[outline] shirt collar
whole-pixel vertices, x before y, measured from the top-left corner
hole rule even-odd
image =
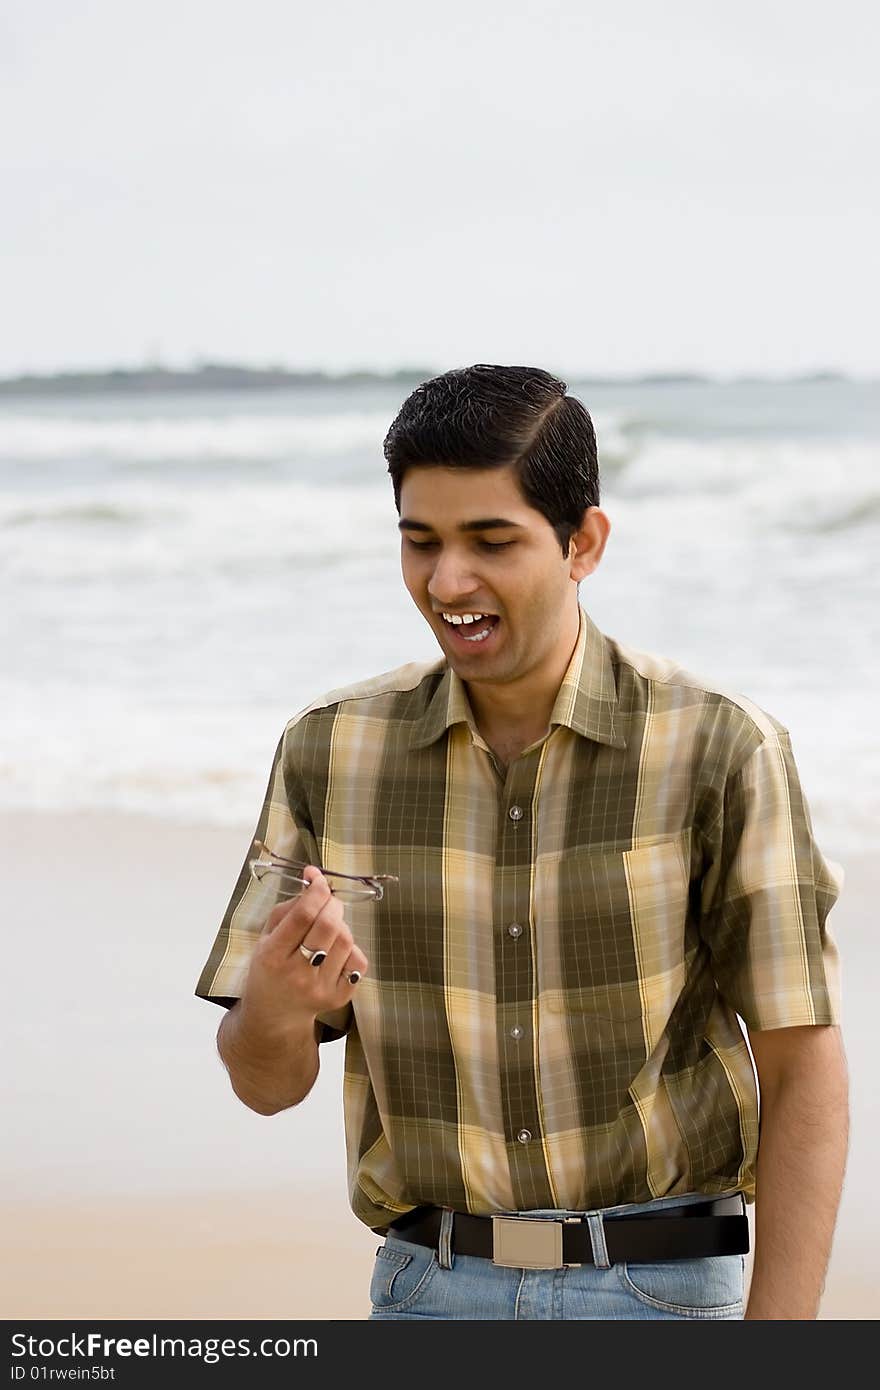
[[[606,639],[581,607],[578,639],[555,700],[550,719],[550,727],[562,724],[582,736],[616,748],[624,748],[627,742],[619,729],[617,686]],[[446,666],[444,673],[423,715],[414,723],[409,742],[411,748],[425,747],[434,742],[451,726],[463,722],[476,734],[477,730],[464,683],[450,667]]]

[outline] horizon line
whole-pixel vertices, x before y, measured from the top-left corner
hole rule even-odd
[[[141,390],[156,390],[174,384],[181,386],[192,384],[211,389],[236,387],[267,388],[300,385],[413,382],[417,383],[442,373],[424,366],[406,365],[385,369],[362,367],[336,369],[324,367],[294,368],[275,363],[261,366],[205,358],[185,367],[170,366],[156,361],[145,361],[141,366],[73,367],[41,372],[27,371],[0,377],[0,391],[4,394],[27,393],[44,389],[95,387],[114,388],[134,387]],[[554,373],[572,383],[605,386],[697,384],[719,386],[745,384],[775,385],[832,382],[871,384],[879,378],[825,366],[794,372],[769,372],[746,369],[735,372],[708,372],[684,367],[614,373],[559,371]]]

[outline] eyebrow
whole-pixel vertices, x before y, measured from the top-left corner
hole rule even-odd
[[[477,519],[460,523],[456,530],[463,533],[477,532],[500,529],[526,529],[519,524],[507,519],[495,517]],[[430,525],[414,519],[406,518],[401,518],[397,526],[401,531],[408,530],[423,532],[433,532],[434,528]]]

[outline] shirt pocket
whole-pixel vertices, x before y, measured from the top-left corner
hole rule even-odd
[[[541,859],[536,866],[535,911],[541,1002],[551,1011],[586,1015],[611,1022],[641,1019],[646,1040],[653,1046],[682,992],[687,974],[691,829],[634,848],[601,850],[574,848]]]

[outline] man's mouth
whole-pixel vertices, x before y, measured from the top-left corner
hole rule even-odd
[[[499,622],[499,615],[480,612],[454,613],[444,611],[439,614],[446,628],[456,639],[473,644],[485,642]]]

